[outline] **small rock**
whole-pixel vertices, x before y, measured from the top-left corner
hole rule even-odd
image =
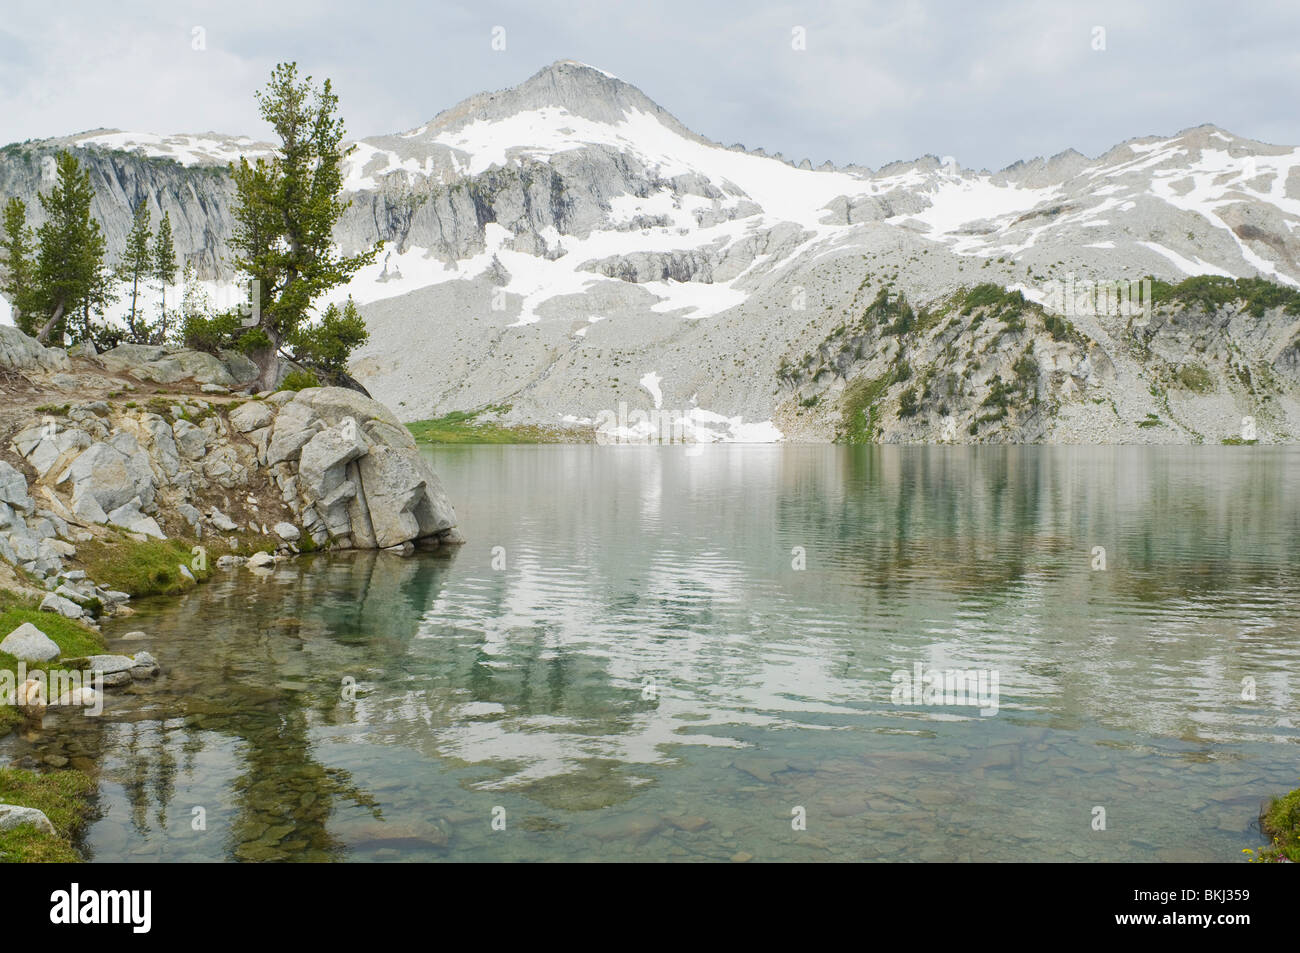
[[[32,825],[44,833],[55,834],[56,830],[47,816],[41,811],[33,808],[4,804],[0,804],[0,831],[8,831],[23,825]]]
[[[226,532],[233,532],[238,528],[236,523],[216,508],[213,508],[209,517],[210,520],[217,529]]]
[[[53,612],[71,619],[80,619],[85,615],[85,611],[77,603],[51,592],[42,601],[39,607],[41,611]]]
[[[0,642],[0,650],[22,660],[39,662],[52,661],[60,656],[59,646],[31,623],[23,623]]]
[[[259,568],[271,566],[276,562],[275,558],[272,554],[264,552],[258,552],[249,557],[247,564],[251,568]]]
[[[741,851],[731,856],[730,860],[735,863],[748,863],[754,859],[754,855],[745,851]]]
[[[276,535],[283,540],[290,542],[298,540],[301,534],[299,529],[291,523],[285,522],[279,522],[274,525],[273,530]]]
[[[90,656],[85,659],[88,671],[92,673],[100,672],[107,676],[120,673],[127,673],[139,663],[130,657],[123,655],[114,655],[105,654]]]

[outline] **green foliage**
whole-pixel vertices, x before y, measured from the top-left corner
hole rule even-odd
[[[161,295],[159,320],[155,335],[158,342],[166,339],[169,332],[169,319],[166,307],[166,286],[174,281],[178,266],[169,214],[164,212],[150,257],[150,277],[159,284]]]
[[[873,379],[859,378],[852,381],[846,386],[841,401],[841,429],[836,438],[836,442],[855,444],[869,443],[874,440],[878,415],[877,403],[883,396],[894,379],[891,371]]]
[[[141,201],[135,210],[132,227],[127,239],[127,244],[117,268],[117,277],[122,281],[130,284],[130,308],[127,318],[129,340],[133,343],[148,343],[149,335],[147,326],[139,313],[138,302],[142,282],[147,279],[151,266],[150,240],[151,236],[150,214],[147,202]]]
[[[238,311],[225,312],[220,314],[209,314],[198,311],[187,311],[183,308],[180,336],[185,347],[214,354],[220,349],[231,344],[241,326],[241,317]]]
[[[15,197],[8,199],[3,212],[3,232],[0,238],[0,290],[9,300],[16,325],[30,334],[34,312],[39,306],[36,296],[34,252],[33,247],[34,235],[26,220],[27,207],[21,199]]]
[[[877,324],[884,325],[882,335],[899,336],[905,335],[916,327],[917,321],[915,313],[904,295],[900,294],[891,298],[888,287],[881,289],[862,317],[866,325]]]
[[[369,337],[363,320],[357,311],[354,301],[349,297],[341,310],[336,304],[330,304],[318,322],[311,325],[297,328],[286,339],[291,347],[293,360],[314,366],[326,372],[345,372],[350,354],[355,348],[365,343]]]
[[[1282,308],[1288,314],[1300,315],[1300,291],[1257,277],[1235,279],[1221,276],[1202,275],[1190,277],[1175,285],[1152,278],[1152,299],[1155,304],[1171,302],[1212,312],[1226,305],[1241,303],[1246,311],[1256,317],[1262,317],[1267,310]]]
[[[961,315],[970,315],[978,308],[984,307],[995,308],[1023,308],[1026,303],[1022,293],[1018,291],[1010,291],[995,283],[982,283],[970,289],[962,300]]]
[[[915,415],[917,411],[917,394],[915,386],[906,389],[900,397],[900,417],[910,417]]]
[[[287,374],[277,389],[281,391],[298,391],[321,386],[315,375],[307,371],[293,371]]]
[[[1073,326],[1064,318],[1054,314],[1046,314],[1044,317],[1044,324],[1047,331],[1055,341],[1062,341],[1068,338],[1073,332]]]
[[[1270,844],[1252,858],[1252,862],[1279,862],[1286,860],[1300,863],[1300,789],[1295,789],[1283,797],[1272,799],[1262,812],[1259,819],[1261,831],[1269,838]]]
[[[263,337],[255,347],[239,343],[261,368],[260,384],[266,387],[276,371],[276,356],[281,345],[292,339],[309,319],[314,300],[331,289],[347,282],[358,269],[374,260],[380,246],[352,257],[337,254],[332,230],[348,204],[341,201],[344,122],[337,115],[337,99],[329,80],[315,88],[310,76],[299,80],[296,63],[277,64],[267,87],[257,96],[262,118],[272,126],[280,140],[280,148],[272,158],[251,165],[243,157],[233,169],[237,198],[233,209],[235,225],[230,244],[236,255],[234,265],[257,282],[260,298],[257,329]]]
[[[36,338],[43,343],[66,332],[69,313],[87,308],[104,296],[104,264],[105,240],[99,225],[91,217],[90,210],[93,193],[88,172],[82,170],[76,158],[67,152],[60,152],[56,161],[57,181],[50,194],[40,194],[39,199],[48,220],[36,231],[39,249],[36,255],[34,301],[38,314],[29,326],[37,330]],[[34,320],[44,321],[38,329]]]

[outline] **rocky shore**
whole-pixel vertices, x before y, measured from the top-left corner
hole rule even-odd
[[[257,369],[240,354],[125,345],[104,353],[46,348],[13,328],[0,325],[0,736],[20,723],[35,728],[51,705],[103,709],[103,692],[156,678],[160,668],[150,652],[108,654],[98,631],[100,618],[131,613],[131,596],[181,591],[205,578],[214,567],[262,572],[281,560],[318,550],[383,549],[404,554],[461,543],[455,513],[436,474],[419,454],[413,437],[388,408],[356,391],[333,387],[244,394]],[[0,853],[15,859],[76,859],[71,840],[85,813],[71,788],[93,790],[93,782],[74,771],[46,775],[1,768],[0,793],[17,804],[0,804]]]
[[[123,602],[128,594],[98,586],[78,564],[78,546],[125,533],[130,540],[182,538],[231,556],[292,555],[305,549],[379,548],[411,551],[416,545],[439,546],[459,542],[455,514],[435,473],[421,457],[409,432],[385,406],[352,390],[329,387],[248,395],[235,393],[254,376],[254,367],[243,356],[125,345],[103,354],[71,354],[44,347],[12,328],[0,327],[0,558],[18,571],[19,580],[43,585],[51,592],[50,607],[75,618],[79,602],[96,599],[109,606]]]

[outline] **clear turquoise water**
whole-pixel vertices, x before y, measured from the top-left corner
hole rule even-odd
[[[136,616],[105,628],[110,639],[141,628],[150,638],[113,646],[154,652],[167,674],[114,699],[101,719],[59,714],[39,734],[6,741],[0,755],[32,762],[67,759],[99,776],[102,815],[85,838],[94,860],[592,860],[597,859],[1233,861],[1261,841],[1255,824],[1261,800],[1300,784],[1296,675],[1300,670],[1300,505],[1293,490],[1300,451],[1269,448],[950,448],[517,446],[431,450],[470,542],[452,556],[365,554],[314,557],[261,576],[234,570],[183,599],[140,602]],[[894,704],[891,673],[916,666],[997,673],[999,712],[985,718],[969,707]],[[1106,570],[1092,569],[1094,546],[1106,548]],[[791,568],[799,546],[807,568]]]

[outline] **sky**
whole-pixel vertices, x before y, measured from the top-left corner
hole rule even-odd
[[[352,138],[408,130],[473,93],[515,85],[555,60],[571,58],[599,67],[636,86],[696,132],[727,145],[738,142],[792,158],[871,166],[924,155],[953,156],[963,167],[991,169],[1073,148],[1093,157],[1132,137],[1168,134],[1209,121],[1242,136],[1279,144],[1300,145],[1300,2],[1171,2],[843,2],[768,3],[763,0],[451,2],[273,0],[64,2],[5,0],[0,27],[0,143],[64,135],[102,127],[160,133],[214,131],[265,137],[252,97],[278,61],[295,59],[305,73],[332,79]]]

